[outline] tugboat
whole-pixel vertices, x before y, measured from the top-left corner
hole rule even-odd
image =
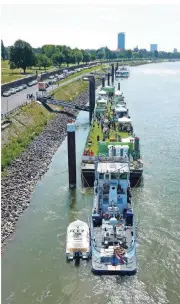
[[[120,68],[116,71],[116,77],[119,78],[128,78],[130,76],[130,72],[128,68],[129,67],[124,66]]]
[[[82,221],[78,220],[75,221],[71,223],[70,223],[67,229],[66,249],[66,257],[68,261],[77,260],[82,258],[83,259],[88,260],[90,257],[90,233],[89,229],[88,224]]]
[[[128,146],[122,146],[123,152],[123,157],[114,156],[103,158],[102,156],[96,164],[96,168],[94,190],[94,199],[93,203],[91,231],[92,235],[91,245],[92,249],[92,272],[99,275],[135,275],[137,270],[136,253],[136,242],[134,216],[131,201],[131,192],[129,179],[130,175],[130,172],[128,156]]]

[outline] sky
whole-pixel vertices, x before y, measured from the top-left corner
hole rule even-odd
[[[180,5],[176,4],[148,4],[144,5],[136,4],[114,4],[110,5],[104,4],[59,4],[61,5],[53,4],[7,4],[1,6],[1,37],[5,46],[12,45],[17,39],[21,39],[30,43],[32,47],[40,47],[45,44],[52,44],[67,45],[73,48],[94,49],[105,46],[113,50],[117,50],[117,36],[118,32],[125,32],[126,37],[125,48],[130,49],[136,47],[149,49],[151,43],[158,43],[158,51],[172,51],[176,47],[180,52]]]

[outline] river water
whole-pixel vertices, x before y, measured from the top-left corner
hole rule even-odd
[[[137,230],[137,245],[138,273],[133,277],[102,277],[94,276],[91,272],[91,262],[82,262],[79,267],[66,263],[65,252],[66,230],[69,223],[76,219],[88,220],[91,211],[92,201],[92,193],[90,189],[81,190],[80,175],[80,160],[88,130],[88,113],[80,113],[77,122],[76,136],[78,185],[76,190],[69,191],[67,169],[67,144],[66,139],[54,156],[47,173],[38,183],[32,196],[31,203],[17,223],[16,233],[11,242],[5,248],[2,260],[2,304],[29,304],[33,303],[54,304],[122,304],[146,304],[163,303],[180,304],[180,184],[180,63],[168,63],[152,64],[131,68],[131,75],[129,79],[121,81],[121,88],[125,96],[133,123],[135,133],[141,138],[141,148],[145,165],[143,182],[141,186],[133,189],[133,202],[136,216]]]

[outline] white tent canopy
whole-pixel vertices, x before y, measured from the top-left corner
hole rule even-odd
[[[98,104],[103,103],[107,104],[107,100],[105,99],[99,99],[101,100],[97,100],[97,102]]]
[[[118,119],[118,123],[130,123],[131,121],[131,119],[127,117],[123,117]]]
[[[100,95],[106,95],[106,92],[102,90],[97,93]]]
[[[124,112],[122,113],[127,113],[128,110],[126,110],[128,109],[122,106],[119,106],[115,108],[115,112],[122,112],[120,113]]]
[[[121,96],[123,93],[122,92],[118,90],[118,91],[115,92],[115,96]]]

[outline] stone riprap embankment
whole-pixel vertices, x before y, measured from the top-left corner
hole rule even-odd
[[[43,132],[33,140],[33,141],[28,147],[7,169],[7,176],[2,176],[1,185],[1,235],[2,244],[5,244],[5,240],[14,231],[16,223],[19,217],[27,207],[30,202],[31,194],[35,185],[40,177],[45,174],[51,161],[52,157],[66,136],[66,127],[69,117],[65,114],[57,114],[53,119],[49,121]],[[78,105],[85,105],[88,100],[88,92],[84,92],[73,101]],[[78,111],[67,109],[68,112],[77,115]]]

